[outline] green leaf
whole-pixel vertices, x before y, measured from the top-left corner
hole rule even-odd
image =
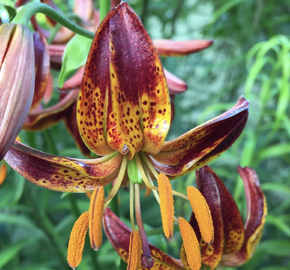
[[[37,240],[37,238],[31,238],[24,241],[22,241],[5,248],[1,253],[0,251],[0,268],[4,266],[6,264],[12,259],[25,247],[29,245]]]
[[[13,0],[0,0],[0,4],[11,7],[11,8],[15,8],[15,4]]]
[[[63,61],[59,77],[59,79],[58,83],[60,88],[62,88],[65,80],[69,74],[81,66],[85,64],[90,48],[92,41],[92,40],[79,35],[75,35],[69,42],[66,47],[63,58]]]

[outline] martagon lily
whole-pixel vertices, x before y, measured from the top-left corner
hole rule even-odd
[[[108,13],[100,25],[93,40],[85,68],[82,85],[77,104],[77,122],[80,134],[84,142],[91,151],[103,157],[87,160],[50,155],[15,142],[5,158],[11,167],[33,183],[52,190],[64,192],[85,192],[93,190],[89,211],[82,214],[75,224],[71,234],[68,252],[68,262],[73,269],[80,263],[86,232],[89,226],[91,245],[95,250],[100,247],[102,240],[102,221],[103,211],[108,205],[121,186],[130,184],[130,211],[133,231],[132,236],[129,269],[137,269],[140,264],[144,267],[150,268],[154,263],[146,236],[142,221],[140,203],[140,185],[144,183],[152,191],[161,208],[162,222],[166,238],[172,237],[174,220],[178,223],[183,239],[190,239],[195,245],[194,249],[185,247],[188,256],[197,258],[200,253],[194,232],[186,219],[174,217],[173,195],[189,200],[194,211],[198,217],[200,231],[205,242],[211,243],[213,239],[213,231],[211,215],[205,199],[196,188],[190,186],[188,193],[192,199],[171,189],[170,180],[199,168],[215,158],[232,145],[239,136],[246,124],[248,113],[248,102],[242,97],[238,99],[237,103],[233,108],[217,117],[193,129],[172,141],[164,142],[169,129],[171,116],[169,95],[162,65],[150,37],[137,16],[127,3],[122,3]],[[113,188],[105,199],[103,186],[113,182]],[[197,260],[190,263],[191,269],[199,269],[201,261]],[[135,230],[134,209],[134,194],[135,196],[135,216],[139,231]],[[158,187],[154,186],[153,179],[158,180]]]
[[[260,187],[258,178],[254,170],[247,167],[243,168],[238,165],[238,171],[244,183],[247,203],[247,216],[245,226],[244,224],[241,215],[233,198],[223,183],[210,167],[205,166],[196,172],[198,188],[206,200],[212,215],[214,230],[214,242],[210,245],[204,243],[201,239],[195,214],[193,212],[190,219],[190,223],[194,230],[201,244],[201,249],[202,263],[214,270],[217,266],[236,267],[245,263],[252,257],[261,237],[267,212],[266,199]],[[114,248],[125,262],[129,262],[129,251],[131,230],[108,208],[104,212],[103,220],[105,232],[109,240]],[[150,250],[155,261],[154,266],[150,269],[161,269],[165,270],[182,269],[190,269],[184,247],[182,246],[180,255],[181,261],[170,256],[151,244],[149,244]]]

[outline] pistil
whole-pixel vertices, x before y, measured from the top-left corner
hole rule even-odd
[[[151,252],[150,252],[148,240],[146,235],[143,223],[141,214],[140,199],[140,185],[138,184],[134,184],[135,192],[135,212],[136,220],[138,227],[142,245],[143,253],[143,257],[141,261],[142,266],[147,267],[145,268],[150,268],[152,267],[154,263],[154,259],[151,256]]]

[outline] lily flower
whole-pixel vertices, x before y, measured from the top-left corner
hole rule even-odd
[[[190,223],[194,230],[199,241],[201,241],[201,249],[202,263],[214,269],[218,266],[235,267],[239,266],[247,262],[252,256],[261,237],[267,211],[266,200],[260,187],[258,178],[254,170],[247,167],[243,168],[238,165],[238,171],[244,183],[247,203],[247,216],[245,226],[237,206],[233,198],[223,183],[215,173],[207,165],[196,172],[197,178],[197,184],[199,189],[206,200],[212,215],[214,230],[214,241],[209,245],[201,240],[198,224],[194,212],[191,217]],[[108,207],[104,213],[103,222],[106,235],[114,248],[123,260],[128,263],[129,261],[129,252],[131,229],[126,226]],[[191,269],[188,264],[185,248],[181,247],[180,260],[173,258],[149,243],[150,250],[153,255],[155,262],[151,269],[162,269],[166,270],[175,269]]]
[[[0,40],[1,44],[0,49],[0,102],[1,106],[0,113],[0,159],[1,161],[19,133],[31,107],[34,91],[35,77],[34,62],[33,39],[32,34],[27,26],[20,24],[7,23],[0,26]]]
[[[260,187],[258,178],[254,170],[247,167],[243,168],[238,166],[238,171],[244,183],[245,192],[247,203],[247,214],[245,226],[237,206],[233,198],[223,183],[210,167],[206,166],[196,172],[197,184],[198,188],[205,198],[212,214],[214,226],[214,242],[210,245],[203,242],[200,237],[198,224],[193,213],[191,217],[190,222],[201,242],[201,251],[203,264],[208,265],[211,269],[215,269],[217,265],[229,267],[237,267],[247,262],[252,256],[261,238],[264,225],[267,213],[266,199]],[[186,257],[182,248],[181,255],[184,265],[186,265]]]
[[[241,97],[233,108],[217,117],[193,129],[172,141],[164,142],[170,126],[171,115],[169,94],[162,65],[151,39],[137,16],[126,2],[111,10],[103,20],[94,38],[87,61],[77,104],[77,125],[83,141],[90,150],[101,157],[94,159],[76,159],[46,154],[17,142],[11,148],[5,158],[11,167],[33,183],[52,190],[66,192],[85,192],[93,190],[89,212],[85,212],[77,221],[72,231],[68,259],[74,269],[80,261],[85,233],[89,226],[92,249],[98,249],[101,242],[101,230],[99,225],[105,208],[106,208],[121,186],[130,184],[130,202],[132,229],[135,229],[134,210],[140,238],[134,231],[132,237],[132,244],[139,246],[141,241],[143,253],[141,265],[148,268],[154,264],[142,221],[140,201],[140,185],[145,184],[153,193],[161,208],[162,221],[166,237],[171,238],[174,220],[179,224],[182,236],[185,241],[185,248],[193,258],[200,258],[197,239],[194,232],[186,220],[174,217],[173,195],[189,200],[194,212],[198,213],[199,227],[205,242],[211,243],[213,234],[211,215],[205,200],[198,190],[193,187],[189,188],[187,196],[171,189],[170,180],[198,169],[224,152],[238,138],[246,123],[248,115],[248,101]],[[102,186],[113,183],[113,187],[108,196],[104,198]],[[192,260],[190,264],[193,269],[198,269],[200,262]],[[158,187],[154,185],[153,179],[157,179]],[[78,260],[74,260],[75,255],[70,254],[78,254]],[[132,261],[136,262],[135,251]],[[188,197],[196,198],[195,202]]]

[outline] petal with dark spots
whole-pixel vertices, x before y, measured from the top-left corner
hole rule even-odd
[[[247,121],[249,102],[241,96],[234,107],[217,117],[197,127],[177,138],[171,141],[165,142],[159,154],[149,156],[150,159],[153,165],[158,171],[167,175],[172,179],[197,169],[205,165],[210,161],[219,156],[223,152],[231,146],[241,133]]]
[[[235,267],[245,263],[251,258],[260,240],[262,233],[267,213],[267,209],[266,200],[264,195],[260,187],[259,181],[257,176],[254,170],[247,167],[243,168],[238,165],[238,171],[244,183],[247,203],[247,217],[245,227],[245,235],[244,242],[241,248],[238,252],[231,254],[227,254],[222,256],[221,265],[229,267]]]
[[[123,260],[127,263],[129,255],[129,247],[131,230],[108,208],[106,208],[104,213],[103,220],[103,224],[105,232],[109,240],[114,248],[118,253]],[[152,256],[154,260],[154,263],[151,269],[154,270],[178,270],[185,269],[182,264],[180,260],[175,259],[163,252],[154,246],[149,244],[150,251]],[[142,267],[138,269],[142,269],[144,270],[147,268]]]
[[[5,157],[6,162],[17,172],[33,183],[40,186],[56,191],[67,192],[86,192],[93,189],[97,186],[105,185],[113,181],[117,177],[122,159],[121,154],[115,153],[102,158],[87,160],[69,158],[51,155],[34,149],[15,141],[15,142],[8,152]]]
[[[69,93],[60,101],[55,105],[51,107],[44,109],[38,109],[34,111],[31,111],[25,121],[24,126],[23,124],[23,129],[30,131],[34,131],[41,130],[45,129],[54,125],[63,119],[66,115],[67,111],[69,108],[77,99],[78,94],[79,90],[76,90]]]
[[[86,145],[96,154],[104,155],[116,150],[123,154],[129,153],[129,159],[141,150],[153,154],[159,152],[167,134],[170,123],[170,105],[168,91],[161,62],[150,38],[136,14],[126,3],[122,3],[116,8],[111,10],[102,22],[93,41],[86,65],[78,105],[78,120],[81,135]]]
[[[197,52],[201,50],[205,49],[209,47],[213,44],[213,41],[209,40],[198,40],[178,41],[162,39],[161,39],[159,40],[153,40],[155,46],[159,55],[164,56],[182,56]]]
[[[33,37],[34,44],[35,62],[35,90],[31,107],[31,111],[32,110],[38,106],[42,99],[46,90],[49,78],[50,70],[50,62],[49,57],[48,46],[46,40],[42,35],[37,32],[34,32]]]

